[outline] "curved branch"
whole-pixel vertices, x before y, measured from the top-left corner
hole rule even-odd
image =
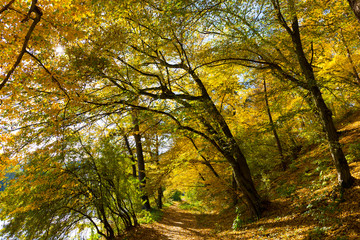
[[[271,68],[272,69],[276,71],[283,77],[294,83],[298,86],[303,88],[307,90],[311,89],[310,88],[306,83],[299,80],[287,73],[277,64],[273,63],[270,63],[269,65]]]
[[[153,77],[157,78],[161,83],[161,77],[159,75],[151,73],[145,72],[135,67],[122,59],[123,58],[117,57],[117,61],[118,60],[135,71],[145,76]]]
[[[72,207],[66,206],[64,206],[64,208],[68,208],[68,209],[73,211],[83,216],[89,220],[93,225],[95,228],[97,232],[97,233],[106,238],[107,236],[102,232],[100,230],[97,225],[92,218],[92,217],[87,214],[80,211]]]
[[[1,83],[0,86],[0,90],[3,88],[8,81],[18,65],[19,65],[25,53],[31,36],[36,26],[40,21],[42,16],[42,13],[38,7],[36,6],[37,0],[33,0],[32,3],[31,7],[26,17],[23,21],[27,21],[33,11],[36,15],[36,16],[33,20],[33,22],[30,27],[25,37],[25,39],[21,50],[14,64],[8,72],[4,79]]]
[[[205,139],[215,146],[221,153],[223,153],[223,149],[216,143],[216,141],[211,138],[204,133],[195,129],[191,127],[182,125],[180,121],[175,117],[169,113],[160,110],[152,109],[145,107],[132,104],[122,100],[118,101],[117,101],[109,103],[101,103],[86,101],[86,103],[87,103],[99,106],[108,106],[116,104],[122,104],[131,107],[135,109],[152,112],[155,113],[164,115],[170,118],[171,119],[178,125],[179,129],[186,130],[191,132],[197,134]]]
[[[226,58],[214,60],[200,65],[195,68],[194,67],[194,71],[198,69],[199,68],[206,66],[212,66],[216,64],[228,64],[228,62],[233,63],[235,60],[235,63],[240,64],[237,62],[246,62],[255,64],[268,65],[268,66],[271,64],[265,61],[253,60],[252,59],[240,58],[228,57],[230,58]],[[249,65],[241,64],[239,65],[244,65],[247,67],[263,69],[267,67],[262,67],[254,65]]]

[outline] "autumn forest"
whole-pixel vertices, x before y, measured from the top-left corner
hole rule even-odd
[[[326,0],[108,0],[0,0],[0,221],[0,239],[216,239],[356,239],[360,234],[360,207],[358,201],[360,192],[360,0]],[[155,233],[161,224],[169,224],[163,229],[172,229],[184,216],[197,222],[188,225],[194,231],[186,236]]]

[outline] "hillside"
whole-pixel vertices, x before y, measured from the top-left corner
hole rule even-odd
[[[341,143],[344,144],[345,153],[350,163],[351,173],[356,179],[354,186],[342,192],[336,185],[336,176],[325,144],[310,146],[302,151],[301,156],[293,162],[285,173],[272,174],[271,188],[268,194],[270,202],[262,218],[257,221],[250,221],[245,211],[238,219],[236,232],[232,230],[233,222],[236,216],[234,208],[224,210],[219,213],[212,213],[193,211],[186,211],[180,209],[182,203],[171,206],[165,209],[163,219],[159,222],[142,226],[130,234],[124,239],[142,239],[146,240],[155,239],[260,239],[332,239],[336,240],[359,239],[360,233],[360,206],[359,202],[360,196],[360,145],[359,141],[360,131],[360,113],[358,112],[347,117],[337,125],[341,133]]]

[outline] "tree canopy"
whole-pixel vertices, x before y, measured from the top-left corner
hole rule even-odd
[[[143,0],[139,1],[51,1],[43,0],[21,1],[7,0],[0,3],[1,54],[0,67],[0,179],[4,186],[0,196],[0,217],[6,221],[4,234],[32,239],[65,239],[72,230],[90,227],[105,239],[114,239],[124,231],[137,226],[143,208],[150,210],[150,203],[154,200],[161,209],[163,194],[178,190],[192,192],[210,206],[218,207],[241,201],[255,218],[260,218],[266,209],[265,190],[258,180],[273,170],[285,171],[303,148],[312,144],[327,143],[339,186],[348,189],[354,182],[339,137],[335,122],[359,107],[359,29],[357,1],[331,1],[326,2],[289,0],[229,1],[178,0],[164,1]]]

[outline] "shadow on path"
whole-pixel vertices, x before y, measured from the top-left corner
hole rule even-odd
[[[159,222],[147,225],[143,225],[130,233],[126,239],[131,240],[135,239],[150,240],[212,240],[219,239],[215,234],[211,233],[211,228],[205,227],[197,222],[197,218],[200,214],[179,209],[177,205],[174,205],[164,209],[163,219]]]

